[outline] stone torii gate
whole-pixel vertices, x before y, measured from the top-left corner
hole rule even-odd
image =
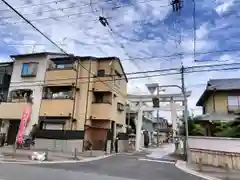
[[[159,102],[169,102],[169,104],[164,106],[160,106],[159,108],[149,107],[150,106],[145,106],[144,103],[152,102],[152,98],[157,96],[151,95],[135,95],[129,94],[128,97],[128,101],[133,104],[138,104],[134,107],[130,107],[131,109],[132,110],[137,112],[136,131],[136,135],[135,150],[138,151],[140,150],[141,134],[142,121],[143,112],[146,111],[153,111],[158,109],[164,111],[171,111],[171,117],[173,129],[173,136],[176,136],[177,122],[176,124],[177,115],[177,111],[182,111],[184,110],[184,106],[176,103],[177,102],[181,102],[181,104],[184,100],[183,94],[181,93],[182,94],[177,93],[179,94],[160,94],[159,97]],[[191,94],[190,90],[189,92],[186,92],[186,97],[189,97]]]

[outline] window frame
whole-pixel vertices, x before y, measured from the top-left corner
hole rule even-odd
[[[240,95],[228,95],[227,100],[227,104],[228,112],[233,112],[238,109],[240,109]],[[233,105],[229,103],[231,99],[230,100],[230,96],[232,98],[237,98],[234,100],[237,100],[237,104],[235,105]],[[229,108],[232,107],[234,108]]]
[[[104,77],[105,75],[105,69],[98,69],[97,73],[97,77]],[[104,74],[101,74],[102,73]]]
[[[24,62],[26,63],[22,63],[21,66],[21,77],[36,77],[37,76],[38,66],[39,63],[37,62]],[[31,74],[25,74],[23,68],[24,65],[29,65],[27,66],[31,65],[35,65],[36,70],[34,71],[37,71]],[[27,68],[29,68],[28,66]]]

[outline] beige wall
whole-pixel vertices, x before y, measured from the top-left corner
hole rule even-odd
[[[188,139],[188,143],[190,150],[190,159],[191,161],[196,163],[200,163],[200,158],[202,162],[202,164],[210,165],[218,167],[222,167],[226,168],[227,165],[229,167],[228,168],[240,170],[240,139],[234,138],[212,137],[189,137]]]
[[[117,79],[122,79],[119,85],[113,81],[104,81],[107,78],[103,77],[94,78],[92,81],[98,81],[94,83],[90,83],[89,89],[92,90],[92,87],[93,89],[98,82],[98,84],[102,85],[97,87],[101,88],[97,90],[101,91],[102,90],[112,92],[112,105],[100,104],[92,104],[93,100],[94,100],[93,93],[94,92],[90,92],[89,96],[88,107],[88,116],[87,114],[88,120],[92,115],[96,114],[101,115],[95,119],[101,119],[101,117],[107,117],[107,119],[114,121],[124,126],[125,124],[125,118],[126,114],[125,111],[119,112],[117,109],[117,103],[119,102],[125,105],[126,97],[126,92],[127,84],[124,78],[122,77]],[[92,61],[92,73],[96,74],[99,68],[100,69],[104,69],[106,75],[110,75],[110,73],[114,73],[116,69],[120,74],[124,74],[123,73],[118,62],[119,61],[113,61],[111,64],[109,60],[104,61],[103,59],[98,65],[97,61]],[[85,98],[86,100],[87,90],[87,80],[81,80],[85,82],[86,83],[81,83],[80,89],[81,93],[80,97],[85,100],[84,102],[81,102],[81,106],[85,107],[86,106]],[[81,76],[85,76],[84,77],[88,76],[88,71],[81,69]],[[82,110],[79,109],[79,111],[78,115],[81,116],[81,114],[85,115],[85,108],[80,109]],[[82,63],[87,70],[89,67],[89,63],[87,60]],[[100,79],[105,82],[99,82],[99,81],[99,79]],[[94,114],[90,113],[94,111]],[[81,122],[79,126],[82,126]],[[115,93],[116,97],[114,95]]]
[[[228,112],[228,107],[227,109],[228,105],[227,99],[228,97],[228,93],[220,92],[216,92],[216,93],[213,99],[213,95],[211,95],[205,103],[204,105],[206,109],[206,112],[204,113],[213,113],[214,111],[214,107],[213,102],[215,102],[215,111],[218,113],[222,113],[227,114]],[[215,100],[215,101],[213,100],[214,98]]]

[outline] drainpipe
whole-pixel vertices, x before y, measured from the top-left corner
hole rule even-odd
[[[213,110],[214,114],[216,111],[215,102],[215,98],[216,88],[214,88],[213,95]]]
[[[88,78],[87,90],[86,103],[85,112],[84,127],[84,138],[85,140],[86,127],[85,129],[86,125],[87,119],[88,103],[89,97],[89,93],[90,89],[89,91],[90,86],[91,74],[91,59],[90,57],[89,61]],[[82,151],[84,151],[84,144],[83,142]]]
[[[73,103],[72,117],[71,120],[72,120],[71,125],[71,131],[73,127],[74,114],[75,114],[76,101],[77,91],[78,85],[79,71],[80,61],[78,58],[77,63],[77,70],[75,84],[75,89]],[[73,58],[75,58],[74,56]]]

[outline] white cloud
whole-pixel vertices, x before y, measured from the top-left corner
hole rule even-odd
[[[121,4],[118,0],[114,0],[110,2],[100,2],[95,0],[91,9],[89,0],[84,0],[80,1],[74,0],[62,0],[58,3],[47,3],[53,0],[34,0],[26,8],[26,3],[30,3],[30,1],[20,1],[8,0],[9,3],[15,7],[25,6],[25,8],[17,8],[22,13],[53,40],[68,52],[82,56],[86,55],[97,56],[117,56],[121,58],[126,72],[149,70],[180,67],[182,60],[185,66],[190,66],[198,64],[193,62],[193,55],[186,55],[181,59],[177,56],[167,57],[162,57],[180,52],[189,53],[193,53],[193,34],[191,16],[186,23],[189,29],[183,29],[181,48],[178,46],[179,33],[173,30],[173,25],[177,29],[179,28],[173,20],[167,19],[171,16],[176,17],[171,14],[172,10],[168,0],[143,0],[131,1],[135,6],[127,6],[127,1]],[[18,21],[22,21],[13,11],[0,11],[0,34],[3,41],[8,44],[44,44],[35,46],[34,51],[59,51],[54,46],[28,25],[24,23],[12,23]],[[200,15],[197,22],[197,29],[196,33],[197,37],[196,48],[196,52],[204,52],[217,49],[219,45],[219,39],[224,37],[229,40],[229,33],[235,34],[239,31],[237,27],[232,27],[226,31],[226,29],[232,21],[233,16],[229,17],[227,22],[222,19],[216,18],[213,25],[210,19],[202,21]],[[222,72],[186,75],[186,87],[194,92],[189,100],[189,106],[194,109],[196,101],[204,89],[204,85],[210,77],[221,77]],[[144,84],[151,82],[158,82],[162,85],[176,84],[180,85],[180,75],[162,76],[129,81],[128,92],[140,94],[148,92]],[[217,2],[206,0],[196,7],[209,12],[216,11],[220,14],[227,12],[234,5],[232,0]],[[107,17],[110,24],[114,31],[114,38],[109,32],[107,28],[102,26],[97,20],[99,15],[103,15]],[[220,55],[216,55],[215,59],[223,61],[229,58],[233,62],[239,55],[228,53],[224,53]],[[17,49],[19,53],[33,52],[33,46],[10,46],[13,50]],[[119,42],[124,44],[125,50],[134,60],[126,60],[130,58],[121,50]],[[234,76],[234,73],[225,72],[223,77],[229,77]],[[138,57],[153,57],[155,56],[159,58],[136,59]],[[4,4],[0,4],[0,9],[7,9]],[[39,4],[46,3],[42,6],[32,6],[32,4]],[[112,9],[115,5],[124,6],[116,9]],[[212,33],[219,38],[211,38]],[[180,91],[175,89],[168,92],[179,92]],[[238,41],[234,37],[231,41]],[[227,39],[224,43],[231,43]],[[104,7],[103,12],[100,7]],[[93,13],[92,10],[98,11]],[[187,8],[186,11],[191,11]],[[204,63],[209,65],[209,62]]]
[[[219,15],[221,15],[228,11],[234,4],[234,0],[228,0],[227,2],[225,1],[219,0],[218,3],[221,3],[215,8]]]

